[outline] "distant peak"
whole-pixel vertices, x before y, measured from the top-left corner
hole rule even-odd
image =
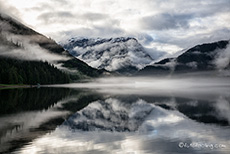
[[[116,42],[125,42],[129,40],[133,40],[137,41],[137,39],[132,37],[117,37],[105,38],[99,37],[93,38],[93,37],[91,38],[79,36],[78,37],[74,37],[69,39],[68,41],[70,42],[81,41],[87,41],[92,40],[90,41],[94,40],[95,42],[98,41],[106,41],[106,42],[110,41],[115,43]]]

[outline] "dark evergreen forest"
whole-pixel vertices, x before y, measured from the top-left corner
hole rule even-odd
[[[70,76],[67,74],[56,68],[52,65],[47,62],[37,61],[25,61],[7,58],[0,57],[0,83],[5,84],[35,84],[39,83],[40,84],[69,83],[70,81]]]
[[[60,70],[55,67],[47,62],[41,61],[36,61],[22,60],[8,57],[4,56],[0,56],[0,84],[38,84],[36,83],[43,84],[50,84],[69,83],[69,82],[81,79],[88,77],[97,77],[104,72],[102,70],[98,70],[89,66],[85,63],[79,60],[72,56],[67,54],[67,55],[70,59],[66,61],[58,61],[58,63],[62,63],[64,67],[73,70],[78,70],[74,73],[67,73]],[[0,47],[6,47],[4,48],[0,48],[0,52],[5,49],[9,50],[20,49],[24,49],[23,43],[16,42],[12,40],[7,39],[6,34],[2,33],[1,27],[0,30]],[[60,51],[64,51],[64,49],[58,45],[52,40],[39,35],[41,37],[46,40],[38,43],[40,47],[46,49],[52,53],[56,53],[61,55]],[[15,27],[18,27],[17,23]]]
[[[0,84],[38,84],[36,83],[43,84],[47,84],[68,83],[72,80],[70,80],[70,75],[63,72],[47,62],[39,61],[28,61],[10,58],[4,57],[0,57]],[[17,43],[19,42],[14,42],[11,40],[7,40],[7,39],[1,32],[1,28],[0,30],[0,46],[4,46],[8,48],[9,50],[12,49],[24,49],[23,44]],[[77,77],[73,78],[77,80]]]

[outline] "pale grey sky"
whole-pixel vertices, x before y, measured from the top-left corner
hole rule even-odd
[[[77,36],[94,37],[110,37],[129,36],[137,38],[144,46],[155,50],[173,53],[182,49],[192,47],[193,45],[225,39],[230,39],[230,0],[19,0],[0,0],[0,11],[16,18],[28,26],[45,35],[54,39],[58,42]]]

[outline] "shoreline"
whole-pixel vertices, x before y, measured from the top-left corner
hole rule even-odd
[[[16,85],[11,84],[13,85],[9,84],[0,84],[0,89],[4,89],[13,88],[33,88],[38,86],[36,85],[20,85],[14,84]]]

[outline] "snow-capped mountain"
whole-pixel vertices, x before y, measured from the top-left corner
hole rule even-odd
[[[89,65],[95,68],[104,69],[111,71],[116,71],[122,73],[132,73],[138,70],[151,63],[153,59],[151,57],[145,50],[143,46],[134,38],[126,37],[112,38],[108,39],[100,38],[91,38],[78,37],[72,38],[65,42],[60,44],[73,55],[78,58],[85,62]]]

